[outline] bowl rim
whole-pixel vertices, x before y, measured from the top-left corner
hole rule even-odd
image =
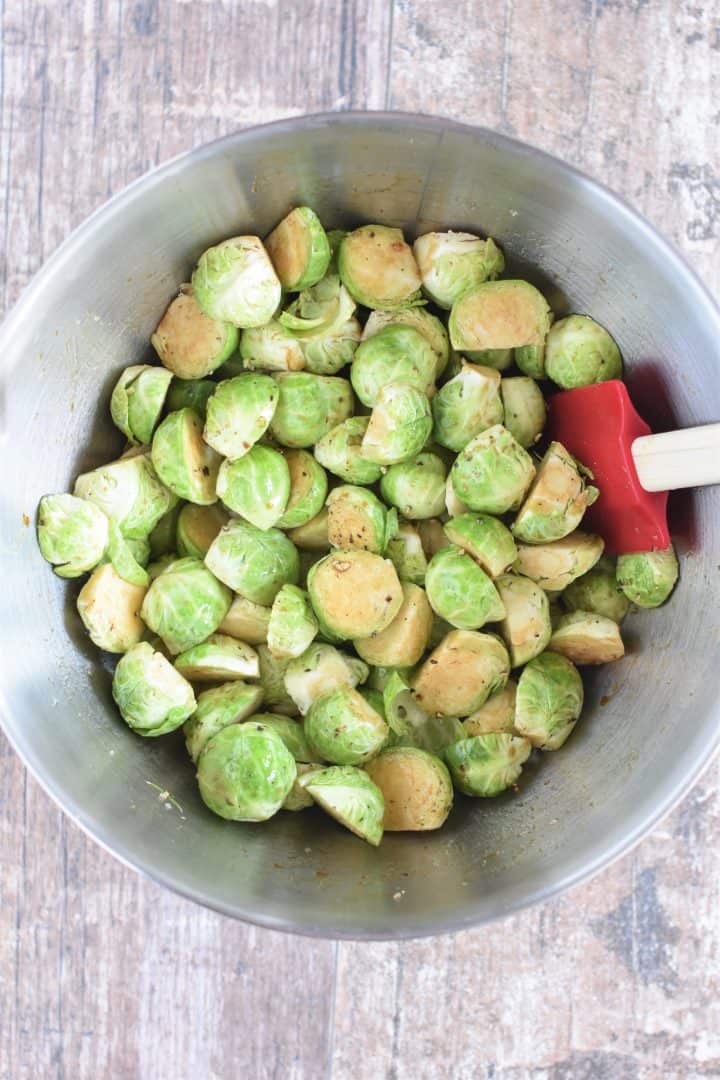
[[[162,873],[117,842],[54,779],[35,754],[20,725],[14,724],[5,700],[0,693],[0,726],[14,751],[40,786],[82,831],[125,866],[182,897],[224,915],[267,929],[329,940],[406,940],[454,933],[490,923],[553,898],[594,877],[629,852],[674,809],[710,766],[720,748],[720,723],[716,727],[712,740],[694,755],[684,772],[669,785],[657,802],[606,847],[596,840],[590,858],[568,871],[551,884],[547,883],[508,903],[501,911],[448,917],[383,931],[324,926],[227,904],[169,874]],[[644,239],[665,255],[705,307],[703,315],[715,321],[720,335],[720,306],[680,251],[620,195],[568,162],[535,146],[486,127],[456,121],[442,116],[391,110],[350,110],[302,114],[244,128],[180,153],[144,173],[92,211],[46,259],[0,324],[0,358],[5,354],[4,346],[31,308],[47,281],[58,273],[100,223],[118,216],[139,194],[194,165],[270,132],[384,123],[410,127],[438,134],[457,132],[518,155],[545,162],[592,191],[643,234]],[[715,711],[720,716],[720,701]]]

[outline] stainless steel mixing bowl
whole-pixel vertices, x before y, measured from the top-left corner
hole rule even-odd
[[[720,314],[691,271],[650,226],[612,194],[556,159],[493,133],[430,118],[374,113],[310,117],[248,130],[187,154],[141,179],[92,216],[50,259],[7,320],[0,339],[2,443],[0,500],[2,547],[0,708],[6,733],[31,771],[72,818],[124,862],[199,903],[265,926],[327,936],[402,937],[459,929],[523,907],[578,882],[626,850],[665,813],[697,777],[718,743],[718,625],[713,594],[720,557],[720,491],[710,489],[678,504],[678,543],[683,556],[681,584],[667,607],[628,620],[628,658],[587,677],[587,710],[567,746],[526,770],[519,795],[460,803],[444,830],[430,835],[388,835],[376,851],[314,811],[281,815],[264,825],[227,824],[204,809],[179,735],[144,741],[126,729],[111,703],[109,670],[81,631],[74,607],[77,586],[61,584],[38,554],[32,522],[40,495],[69,488],[77,472],[111,458],[122,446],[108,416],[108,393],[119,369],[144,357],[157,318],[203,248],[230,234],[267,231],[294,203],[310,203],[330,226],[366,221],[391,222],[409,231],[451,226],[492,234],[517,266],[545,288],[556,311],[588,311],[612,330],[626,358],[635,394],[657,422],[700,423],[720,419]]]

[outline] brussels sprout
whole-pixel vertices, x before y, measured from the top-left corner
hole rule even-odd
[[[300,782],[302,778],[306,777],[309,773],[322,770],[323,766],[316,764],[296,762],[297,776],[292,788],[285,800],[282,807],[283,810],[296,812],[305,809],[309,808],[315,805],[313,799],[306,791]]]
[[[230,608],[232,596],[229,589],[211,573],[201,560],[193,557],[184,557],[173,562],[153,581],[145,596],[141,611],[142,618],[150,629],[161,637],[172,655],[177,655],[203,642],[216,631]]]
[[[413,703],[412,695],[407,684],[404,680],[410,673],[410,669],[398,669],[380,666],[370,668],[367,684],[369,688],[383,693],[391,680],[396,674],[401,678],[403,688],[408,692]],[[384,712],[388,711],[384,707]]]
[[[536,472],[531,458],[504,426],[498,424],[475,436],[458,455],[451,472],[453,486],[457,494],[471,509],[492,514],[501,514],[520,506]]]
[[[293,700],[289,695],[285,686],[285,676],[290,660],[274,657],[266,644],[259,644],[257,649],[260,669],[259,681],[262,688],[264,705],[270,708],[275,712],[291,716],[297,715],[298,710]]]
[[[532,284],[519,280],[504,280],[483,283],[469,290],[459,297],[453,305],[449,319],[450,340],[453,347],[461,351],[513,349],[521,346],[542,344],[545,340],[550,322],[550,310],[544,297]]]
[[[514,680],[509,679],[504,688],[489,698],[481,708],[473,713],[463,721],[464,732],[467,737],[496,733],[515,734],[514,723],[517,686]]]
[[[191,686],[163,655],[146,642],[140,642],[129,649],[117,664],[112,681],[112,694],[122,716],[130,728],[141,735],[156,737],[179,728],[195,709],[196,700]]]
[[[282,584],[296,584],[299,578],[299,557],[294,544],[280,530],[273,528],[264,531],[247,522],[234,519],[216,537],[207,553],[205,560],[207,566],[217,578],[245,598],[263,606],[270,606]]]
[[[162,573],[177,560],[178,556],[176,553],[167,553],[157,558],[156,560],[148,564],[147,569],[148,576],[152,581]],[[158,644],[156,648],[160,647]]]
[[[474,363],[499,372],[505,370],[511,366],[513,358],[513,349],[485,349],[483,350],[465,350],[466,357]]]
[[[604,543],[600,537],[578,531],[574,531],[563,539],[546,544],[517,544],[518,556],[514,568],[518,573],[530,578],[548,592],[563,590],[576,579],[591,569],[602,555]]]
[[[360,765],[374,757],[385,743],[389,733],[389,729],[383,718],[362,696],[357,690],[343,685],[314,701],[307,714],[304,725],[305,734],[315,756],[338,765]]]
[[[492,581],[469,554],[453,545],[435,554],[429,564],[426,575],[427,597],[433,609],[455,628],[471,630],[478,629],[488,622],[496,622],[504,617],[505,609]]]
[[[242,457],[265,433],[273,417],[279,397],[278,383],[271,376],[254,373],[246,373],[219,383],[208,403],[203,436],[206,442],[221,455],[234,460]]]
[[[285,687],[288,694],[302,715],[306,714],[315,701],[341,687],[354,688],[368,677],[368,667],[361,661],[345,655],[332,646],[315,641],[301,656],[289,661],[285,668]]]
[[[346,365],[351,363],[362,336],[362,328],[357,319],[351,318],[340,324],[311,336],[302,337],[299,342],[305,362],[306,371],[320,375],[334,375]]]
[[[387,749],[367,764],[365,770],[381,791],[384,799],[384,827],[386,831],[427,831],[442,827],[446,820],[452,807],[453,797],[452,781],[446,766],[438,757],[419,748],[398,746]]]
[[[192,556],[203,559],[213,541],[220,531],[229,522],[229,516],[222,506],[216,504],[209,506],[201,506],[187,502],[182,508],[177,519],[176,534],[177,538],[176,542],[177,550],[180,556]]]
[[[218,629],[220,633],[225,634],[252,645],[260,644],[266,642],[271,612],[271,608],[257,604],[241,596],[236,595],[226,615]]]
[[[77,611],[92,641],[102,650],[113,653],[124,653],[140,641],[146,630],[140,615],[147,588],[127,582],[118,574],[109,562],[96,568],[80,591],[77,600]]]
[[[570,611],[578,610],[592,612],[612,619],[619,624],[626,616],[630,606],[630,602],[621,589],[616,579],[614,561],[602,558],[592,570],[575,580],[567,587],[562,596],[563,605]]]
[[[297,291],[308,288],[320,281],[327,270],[331,255],[330,247],[326,233],[316,213],[308,207],[302,206],[291,211],[266,238],[265,245],[281,284],[287,291]]]
[[[400,229],[371,224],[359,228],[347,234],[340,243],[337,262],[340,276],[345,286],[357,302],[371,309],[392,310],[406,306],[419,299],[421,280],[412,250],[406,242]]]
[[[152,551],[149,538],[129,538],[124,541],[137,564],[141,567],[146,567],[149,563]],[[111,532],[113,527],[111,523]]]
[[[446,512],[449,518],[460,516],[466,513],[468,509],[466,505],[457,495],[453,486],[450,474],[447,475],[445,487],[445,500]]]
[[[381,501],[370,491],[362,487],[351,485],[342,485],[332,490],[327,500],[328,516],[328,537],[331,545],[337,548],[361,548],[380,555],[383,551],[385,546],[387,511]]]
[[[564,389],[571,389],[622,377],[623,366],[621,354],[615,341],[605,329],[588,316],[580,315],[570,315],[554,324],[548,333],[545,352],[545,369],[547,377]]]
[[[182,285],[178,295],[170,304],[151,339],[151,343],[163,365],[178,378],[186,380],[198,380],[210,374],[222,365],[237,349],[239,336],[237,328],[228,321],[211,317],[203,311],[190,285]]]
[[[552,631],[547,595],[542,588],[529,578],[514,574],[504,574],[496,580],[495,585],[505,607],[506,614],[500,629],[509,650],[513,668],[521,666],[543,651],[549,642]]]
[[[187,504],[177,501],[174,506],[164,514],[154,527],[148,538],[150,549],[150,555],[154,559],[170,554],[175,557],[177,537],[177,525],[181,511]]]
[[[216,480],[221,461],[220,456],[204,442],[202,435],[203,427],[201,419],[192,409],[184,408],[167,416],[158,427],[153,438],[152,449],[152,463],[161,481],[178,496],[199,505],[210,505],[216,501]]]
[[[387,383],[402,383],[413,387],[425,394],[429,394],[433,390],[436,367],[436,355],[426,337],[414,327],[394,324],[385,327],[361,343],[355,353],[350,375],[353,388],[363,404],[370,407],[376,404],[381,390]]]
[[[467,716],[481,707],[490,695],[503,688],[509,675],[510,661],[506,648],[498,638],[490,634],[458,629],[450,632],[420,667],[413,680],[413,687],[417,700],[428,713],[438,713],[445,716],[460,717]]]
[[[449,746],[445,752],[445,758],[456,787],[466,795],[480,797],[494,797],[516,783],[522,770],[522,766],[532,752],[532,746],[528,739],[505,733],[489,733],[466,738]]]
[[[159,479],[148,452],[125,457],[77,477],[73,494],[98,506],[108,517],[117,522],[125,538],[143,538],[148,536],[162,517],[176,504],[177,498]]]
[[[438,443],[456,452],[462,450],[476,434],[503,422],[503,408],[499,392],[501,380],[499,373],[489,368],[464,363],[459,373],[442,386],[431,402],[434,423],[433,436]]]
[[[316,760],[313,757],[304,732],[303,725],[295,719],[279,714],[262,712],[253,714],[248,721],[260,723],[276,732],[292,755],[296,762],[306,763],[312,763]]]
[[[272,606],[267,638],[269,650],[276,658],[294,658],[303,653],[309,646],[317,634],[319,627],[307,593],[294,585],[286,584],[278,592]]]
[[[328,535],[328,521],[329,515],[327,509],[323,508],[312,518],[304,524],[289,530],[288,535],[290,539],[297,548],[310,552],[321,552],[326,551],[331,547]]]
[[[319,341],[346,324],[355,314],[356,304],[336,273],[329,273],[312,287],[302,290],[298,296],[278,317],[278,321],[288,330],[296,335],[302,346],[305,341]]]
[[[277,732],[263,724],[252,720],[224,727],[206,743],[198,759],[197,775],[201,797],[210,810],[224,818],[239,821],[264,821],[273,816],[282,806],[296,779],[296,767],[294,759]]]
[[[255,236],[241,236],[226,240],[203,253],[191,278],[198,304],[210,318],[222,320],[244,329],[262,326],[272,318],[281,301],[281,285],[261,240]]]
[[[314,801],[342,825],[359,837],[374,846],[378,846],[382,840],[384,806],[382,793],[363,770],[350,766],[333,766],[318,770],[312,770],[302,778],[301,785],[312,797]]]
[[[317,442],[333,428],[351,415],[353,406],[351,386],[346,379],[315,375],[305,372],[286,372],[276,376],[279,393],[278,403],[269,429],[278,443],[288,447],[308,447]]]
[[[382,473],[381,466],[362,457],[362,442],[369,423],[369,416],[352,416],[333,428],[317,442],[314,451],[317,461],[328,470],[348,483],[369,485],[379,480]]]
[[[447,331],[441,320],[422,307],[407,307],[392,312],[372,311],[362,332],[362,340],[372,337],[387,325],[402,325],[411,327],[422,333],[435,353],[435,377],[440,378],[448,364],[450,353],[449,341]]]
[[[590,612],[574,611],[559,618],[547,647],[549,651],[560,654],[578,665],[595,665],[607,663],[620,659],[624,656],[625,651],[618,624],[614,620]]]
[[[515,363],[518,368],[523,374],[537,380],[545,379],[545,343],[538,345],[532,345],[519,347],[514,350],[514,357]]]
[[[361,447],[362,456],[381,465],[392,465],[408,460],[420,452],[431,434],[432,420],[429,401],[424,393],[411,386],[401,383],[389,383],[380,390]]]
[[[94,568],[103,557],[109,540],[109,523],[105,513],[93,503],[69,494],[43,496],[39,503],[37,532],[39,547],[44,558],[53,565],[56,574],[63,578],[75,578]]]
[[[396,535],[387,543],[386,556],[392,561],[401,582],[410,582],[420,586],[424,583],[427,566],[427,561],[418,530],[410,523],[404,522],[399,525]]]
[[[458,298],[468,290],[498,276],[504,269],[505,261],[502,253],[492,239],[483,240],[473,234],[449,231],[428,233],[418,238],[413,245],[414,254],[420,271],[424,293],[441,308],[450,309]]]
[[[217,479],[217,493],[225,505],[261,530],[269,529],[280,520],[285,510],[290,492],[290,476],[285,458],[277,451],[265,445],[256,445],[242,457],[234,461],[223,460]]]
[[[436,519],[418,521],[417,528],[426,558],[431,559],[436,552],[451,545],[444,531],[443,524]]]
[[[290,492],[284,513],[276,523],[279,528],[294,529],[303,527],[319,514],[324,506],[328,486],[326,472],[310,453],[301,449],[287,451],[284,456],[288,471],[290,483]]]
[[[504,425],[511,434],[522,447],[528,448],[538,441],[546,424],[547,411],[541,390],[532,378],[522,376],[502,379],[500,389],[504,411]]]
[[[308,591],[322,630],[327,631],[337,640],[348,640],[368,637],[385,629],[397,615],[403,600],[402,588],[392,563],[376,554],[359,548],[335,550],[313,566],[308,576]]]
[[[368,704],[385,720],[385,712],[384,701],[382,692],[374,688],[368,686],[364,686],[360,688],[359,692]]]
[[[165,368],[147,365],[133,365],[122,372],[111,395],[110,409],[113,422],[132,443],[149,444],[159,419],[173,375]]]
[[[506,571],[517,559],[517,549],[510,530],[498,519],[484,514],[466,513],[454,518],[446,523],[444,527],[445,535],[449,541],[469,554],[490,577],[496,578]]]
[[[141,545],[141,549],[138,553],[144,557],[147,551],[149,555],[149,545],[147,541],[137,540],[125,540],[116,522],[109,521],[109,537],[106,555],[106,559],[111,562],[116,572],[126,581],[135,585],[146,587],[150,584],[149,575],[135,556],[133,549],[134,545]]]
[[[273,320],[263,325],[243,331],[240,341],[239,356],[247,370],[254,370],[278,372],[299,371],[305,367],[305,359],[299,340],[277,320]]]
[[[664,550],[622,555],[618,558],[616,575],[618,584],[627,598],[633,603],[642,608],[654,608],[664,603],[670,595],[677,581],[679,573],[678,561],[672,545]]]
[[[432,626],[432,611],[424,590],[418,586],[410,583],[402,583],[403,602],[395,618],[385,629],[367,638],[355,641],[354,645],[361,658],[371,665],[387,667],[411,667],[419,661],[427,647]]]
[[[535,746],[545,750],[555,750],[561,747],[568,737],[582,711],[584,692],[581,676],[571,661],[555,653],[545,652],[529,662],[519,677],[516,701],[515,730]]]
[[[594,502],[598,494],[597,489],[587,485],[577,462],[559,442],[551,442],[538,468],[536,476],[525,501],[511,527],[516,539],[530,544],[551,542],[563,538],[573,531],[581,521],[587,507]]]
[[[239,724],[255,713],[263,699],[263,692],[261,687],[240,681],[233,681],[204,691],[197,696],[197,707],[190,718],[184,724],[183,731],[188,752],[193,762],[197,762],[198,757],[208,741],[222,729],[232,724]]]
[[[206,641],[181,653],[175,660],[175,668],[187,679],[196,682],[228,681],[259,677],[259,664],[257,653],[249,645],[234,638],[220,633],[216,633],[209,636]]]
[[[187,407],[193,409],[202,420],[206,418],[207,402],[216,390],[218,384],[210,379],[185,380],[174,378],[169,388],[165,403],[168,412],[174,412]]]
[[[381,493],[386,502],[396,507],[405,518],[414,520],[432,518],[443,513],[445,506],[445,492],[446,470],[441,458],[432,453],[424,452],[405,462],[390,466],[382,477],[380,485]]]

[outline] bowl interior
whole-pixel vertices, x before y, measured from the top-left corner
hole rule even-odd
[[[527,767],[518,793],[486,801],[460,800],[446,828],[435,834],[389,835],[375,851],[315,811],[280,815],[263,826],[227,824],[203,809],[180,735],[144,741],[127,730],[111,704],[109,667],[85,637],[74,609],[78,584],[65,585],[52,575],[36,548],[33,523],[40,495],[69,489],[77,472],[112,458],[123,442],[108,420],[108,396],[118,371],[148,354],[148,338],[169,299],[203,249],[227,235],[266,232],[295,203],[310,203],[330,227],[375,220],[400,225],[410,234],[442,226],[491,234],[501,243],[515,268],[544,288],[556,313],[587,311],[610,328],[622,349],[635,402],[657,429],[720,419],[720,315],[686,267],[643,221],[603,189],[555,160],[490,133],[419,117],[347,114],[285,122],[239,134],[174,161],[137,183],[93,216],[49,262],[6,323],[2,335],[0,401],[3,485],[0,508],[4,577],[0,606],[4,636],[0,707],[6,732],[35,774],[73,817],[120,858],[183,893],[222,911],[275,927],[332,935],[402,936],[457,928],[507,912],[581,878],[627,847],[676,799],[710,756],[718,737],[715,691],[719,635],[708,588],[718,572],[720,498],[714,489],[673,500],[673,521],[683,575],[673,600],[660,611],[630,617],[625,627],[629,654],[622,662],[588,674],[585,714],[565,749]]]

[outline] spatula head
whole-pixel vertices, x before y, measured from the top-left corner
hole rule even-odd
[[[607,552],[611,555],[668,548],[670,542],[666,515],[667,492],[648,493],[641,487],[634,464],[631,449],[633,441],[640,436],[650,434],[650,429],[635,411],[624,383],[618,379],[558,393],[549,400],[548,435],[558,441],[593,472],[600,496],[586,514],[584,524],[604,538]]]

